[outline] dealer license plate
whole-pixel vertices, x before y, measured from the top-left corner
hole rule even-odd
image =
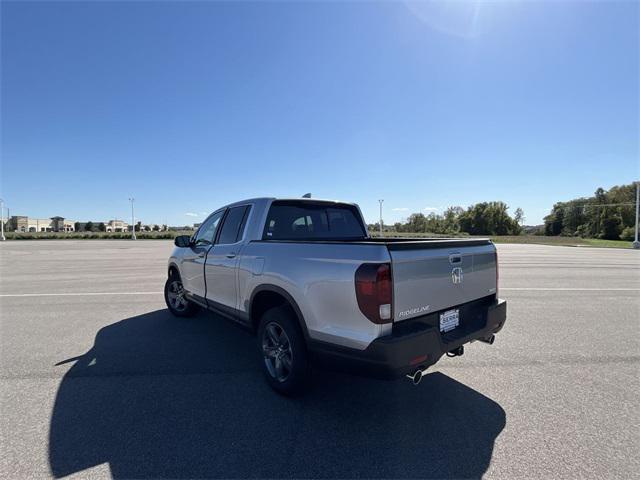
[[[452,330],[456,328],[459,324],[459,309],[452,309],[444,312],[440,314],[440,331],[444,333]]]

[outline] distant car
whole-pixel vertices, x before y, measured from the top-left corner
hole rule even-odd
[[[201,308],[212,310],[245,326],[256,333],[267,380],[275,390],[284,394],[299,392],[304,386],[312,363],[388,378],[407,376],[417,384],[428,367],[434,364],[446,353],[450,356],[462,355],[464,344],[477,340],[493,343],[495,333],[502,329],[506,319],[506,301],[498,299],[498,260],[495,246],[488,239],[436,239],[414,240],[369,237],[358,205],[312,199],[286,199],[258,198],[234,203],[218,209],[203,222],[193,236],[180,236],[175,239],[176,247],[169,260],[165,296],[168,308],[175,316],[191,316]]]

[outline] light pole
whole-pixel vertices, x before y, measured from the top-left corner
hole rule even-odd
[[[135,229],[134,204],[135,200],[135,198],[132,197],[128,199],[131,203],[131,208],[132,228],[132,240],[136,240]]]
[[[377,201],[379,201],[380,209],[380,216],[379,225],[380,235],[383,236],[383,228],[382,211],[382,207],[384,200],[385,199],[381,199]]]
[[[0,199],[0,232],[1,230],[0,237],[0,241],[5,241],[6,239],[4,233],[4,203],[3,199]],[[637,232],[636,234],[636,241],[637,239]]]
[[[639,214],[640,192],[640,181],[636,181],[636,206],[635,239],[632,245],[634,249],[640,249],[640,243],[638,238],[639,222]]]

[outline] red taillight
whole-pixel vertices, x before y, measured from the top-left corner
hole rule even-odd
[[[496,279],[496,298],[499,298],[499,270],[498,253],[496,248],[495,257]]]
[[[355,277],[355,283],[356,295],[359,307],[363,314],[371,321],[378,324],[392,323],[392,286],[391,269],[389,264],[371,264],[367,263],[362,265],[356,270]]]

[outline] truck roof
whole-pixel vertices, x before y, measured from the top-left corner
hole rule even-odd
[[[259,197],[250,200],[284,201],[291,201],[314,202],[342,203],[353,204],[353,202],[347,202],[339,200],[333,199],[314,198],[300,197]]]
[[[353,202],[349,202],[332,199],[310,198],[303,198],[299,197],[295,198],[289,197],[256,197],[254,198],[246,199],[238,201],[228,204],[221,208],[229,207],[235,205],[239,205],[249,203],[270,203],[274,201],[294,201],[299,202],[320,203],[318,202],[327,203],[337,203],[349,205],[358,205]]]

